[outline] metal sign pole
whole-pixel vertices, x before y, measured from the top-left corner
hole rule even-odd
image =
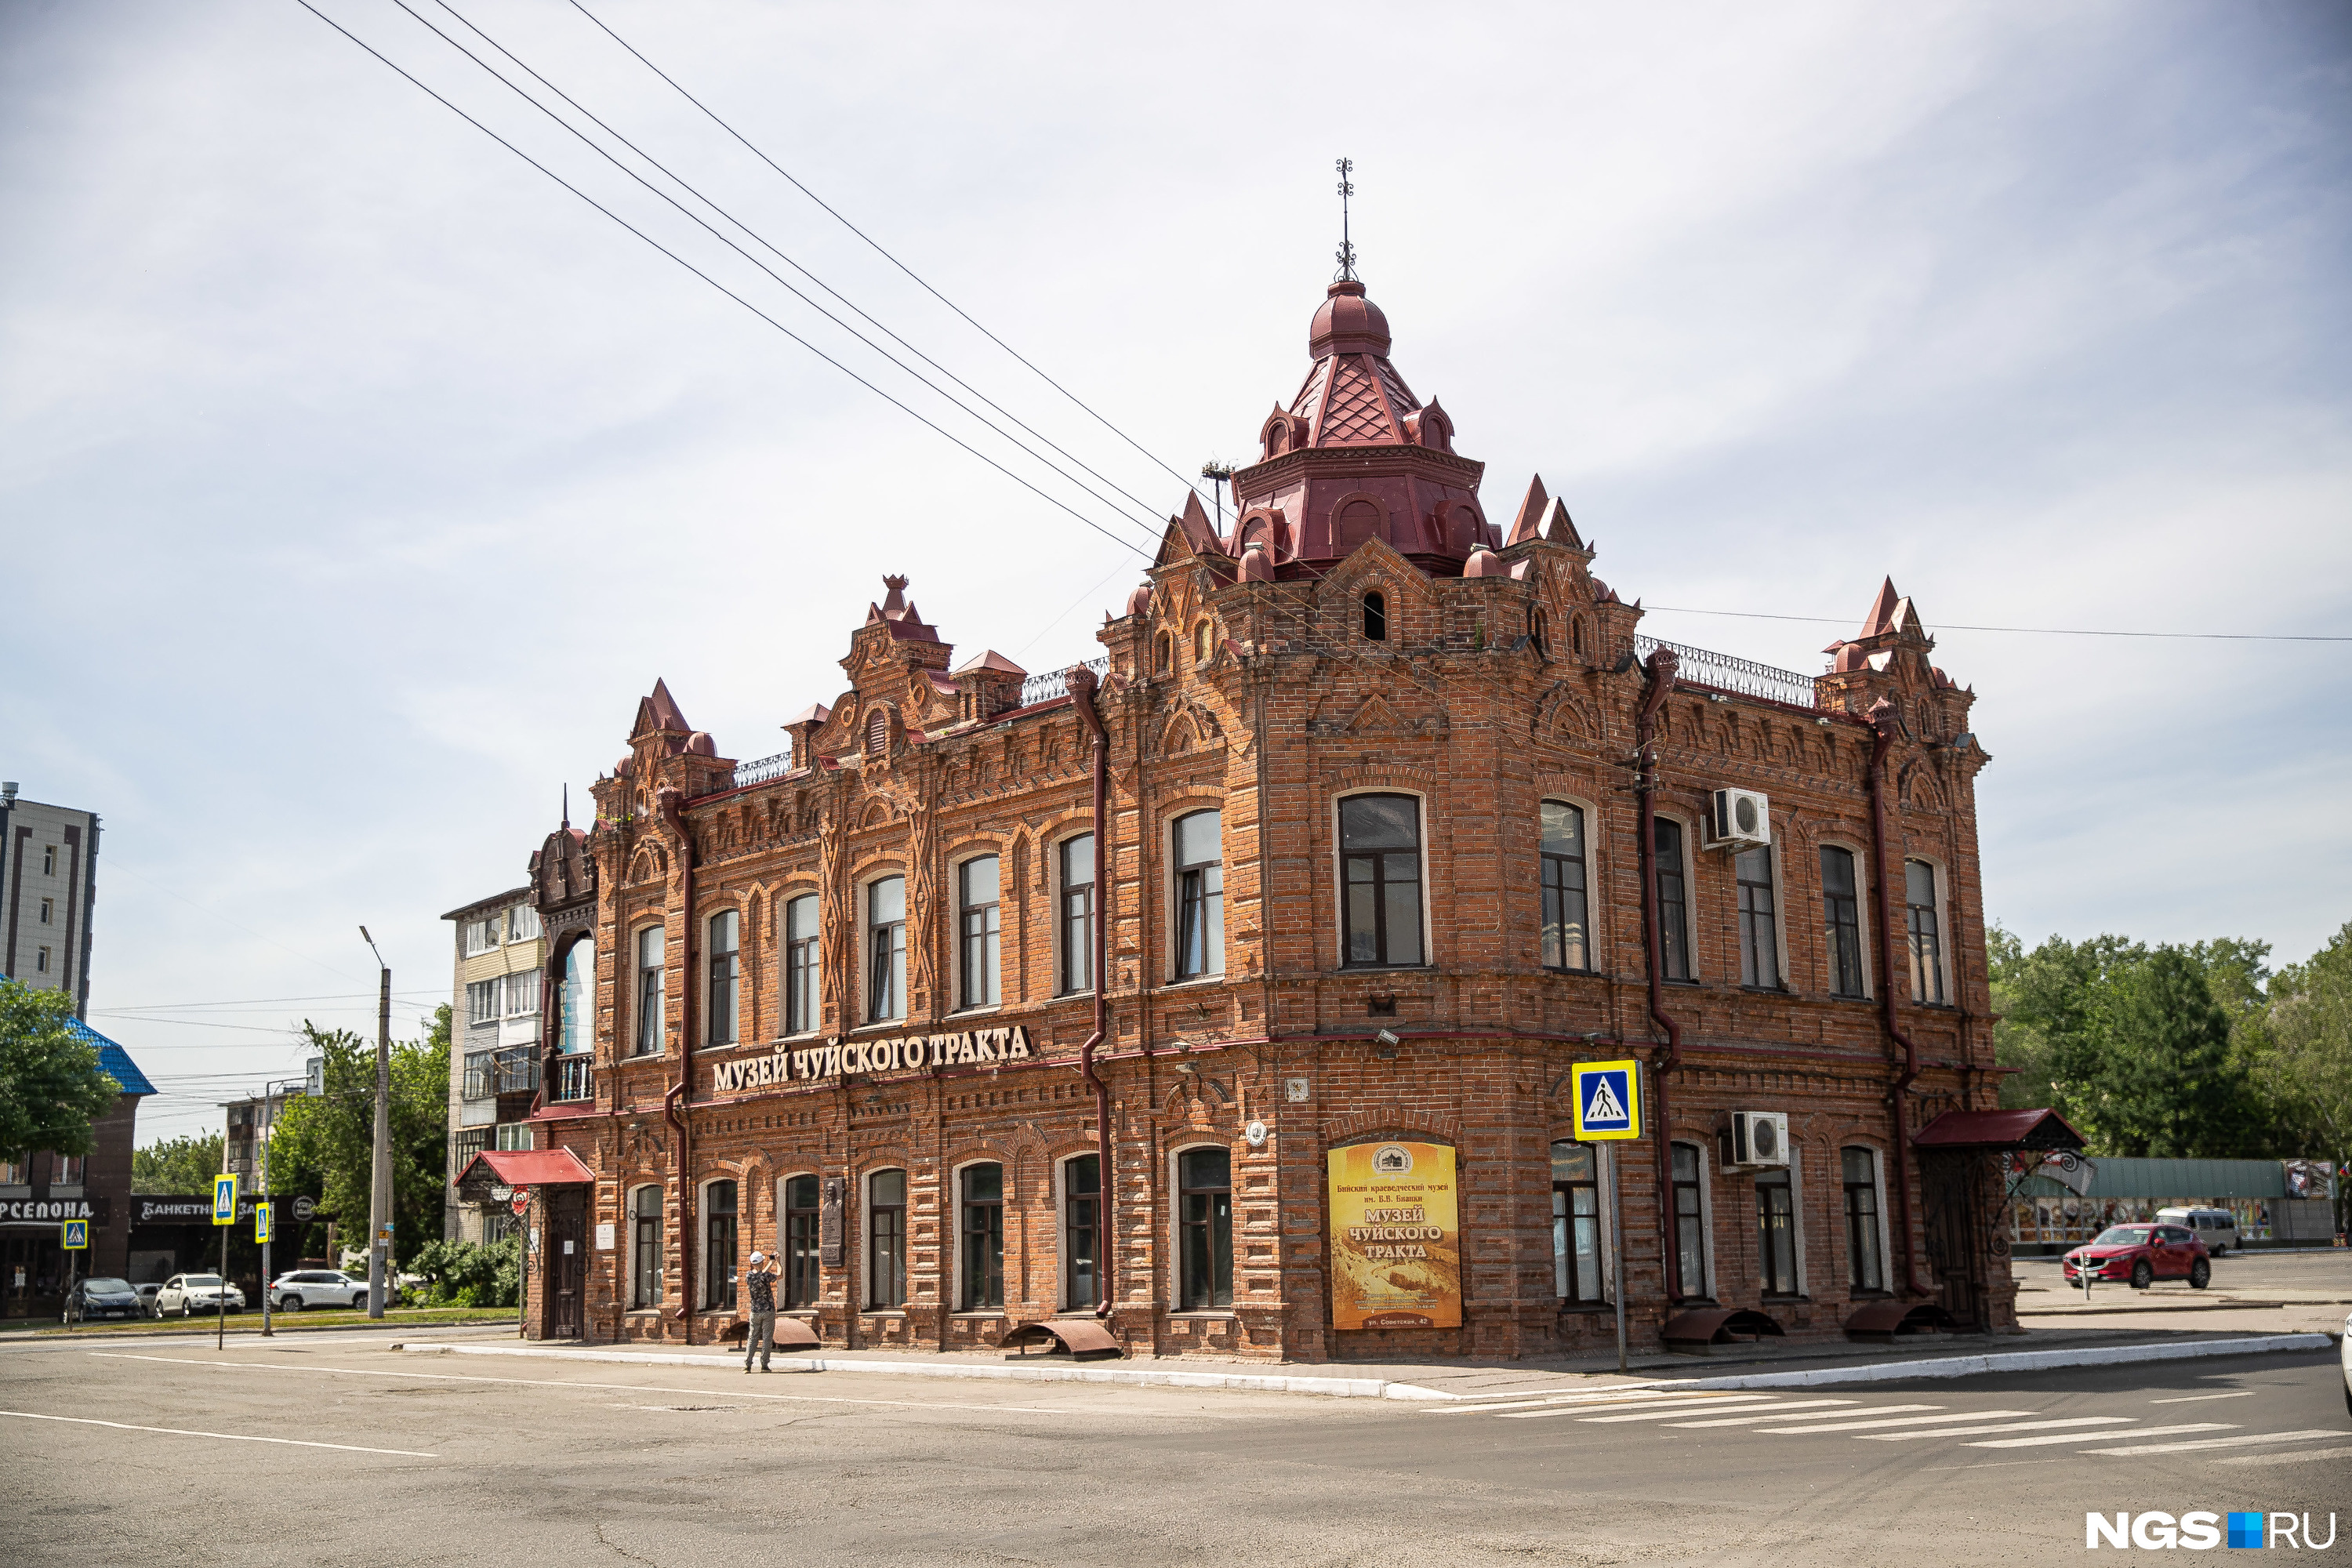
[[[1615,1258],[1615,1323],[1619,1374],[1623,1375],[1629,1372],[1625,1301],[1627,1287],[1625,1272],[1625,1247],[1622,1212],[1622,1181],[1612,1152],[1611,1163],[1612,1216]]]
[[[218,1309],[216,1326],[216,1351],[225,1347],[226,1299],[228,1284],[228,1237],[233,1226],[221,1226],[221,1260],[220,1287],[216,1293],[216,1301]]]

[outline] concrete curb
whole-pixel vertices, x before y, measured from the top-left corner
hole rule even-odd
[[[1244,1392],[1266,1392],[1339,1397],[1442,1400],[1456,1397],[1417,1385],[1378,1379],[1229,1373],[1096,1365],[995,1365],[957,1363],[910,1363],[793,1355],[777,1358],[794,1371],[883,1373],[908,1376],[1034,1382],[1071,1382]],[[733,1352],[713,1354],[453,1344],[420,1343],[391,1346],[409,1353],[516,1356],[596,1363],[712,1367],[732,1365]]]

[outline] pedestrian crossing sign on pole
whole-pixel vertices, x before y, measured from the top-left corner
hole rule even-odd
[[[233,1226],[236,1215],[238,1177],[234,1173],[216,1175],[214,1185],[212,1224],[217,1226]]]
[[[1580,1141],[1634,1140],[1642,1136],[1638,1061],[1622,1060],[1577,1064],[1572,1068],[1575,1137]]]
[[[255,1212],[256,1230],[255,1239],[257,1243],[266,1243],[271,1241],[272,1205],[267,1201],[257,1204]]]
[[[62,1249],[74,1250],[87,1249],[89,1246],[89,1220],[68,1220],[63,1223]]]

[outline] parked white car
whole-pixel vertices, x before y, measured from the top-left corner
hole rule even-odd
[[[2241,1247],[2235,1215],[2225,1209],[2177,1207],[2159,1209],[2156,1217],[2158,1223],[2179,1226],[2189,1229],[2204,1243],[2210,1255],[2217,1258]]]
[[[158,1318],[172,1316],[187,1317],[222,1310],[224,1297],[227,1311],[243,1311],[247,1303],[240,1289],[215,1274],[180,1274],[170,1278],[156,1293],[153,1310]]]
[[[328,1270],[299,1270],[284,1273],[268,1285],[269,1302],[276,1310],[299,1311],[308,1308],[330,1307],[364,1308],[367,1297],[367,1281]]]

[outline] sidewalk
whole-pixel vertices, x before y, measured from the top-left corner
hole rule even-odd
[[[2071,1326],[2032,1330],[2025,1334],[1932,1336],[1916,1343],[1741,1347],[1734,1356],[1634,1356],[1627,1377],[1616,1374],[1614,1358],[1549,1361],[1391,1363],[1258,1363],[1184,1357],[1090,1362],[988,1352],[938,1354],[866,1351],[849,1355],[777,1352],[777,1371],[791,1363],[794,1372],[1102,1384],[1410,1400],[1483,1399],[1641,1384],[1716,1389],[1841,1384],[2331,1348],[2327,1332],[2227,1332],[2200,1318],[2196,1327]],[[540,1343],[455,1343],[412,1337],[390,1349],[415,1354],[518,1357],[724,1369],[740,1364],[740,1349],[716,1347],[662,1351]]]

